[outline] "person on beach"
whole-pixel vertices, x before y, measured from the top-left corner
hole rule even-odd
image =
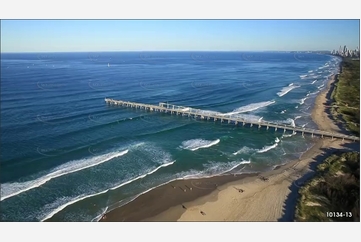
[[[243,193],[245,191],[243,189],[234,187],[238,192]]]
[[[268,181],[268,178],[264,177],[265,176],[260,176],[260,179],[264,181]]]

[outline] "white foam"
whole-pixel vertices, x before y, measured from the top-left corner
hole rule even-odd
[[[280,124],[284,124],[289,125],[295,127],[295,124],[293,119],[289,118],[285,120],[278,120],[272,121],[269,123]]]
[[[196,139],[192,139],[187,141],[182,142],[182,144],[181,148],[186,149],[193,151],[197,150],[201,148],[206,148],[210,147],[219,143],[220,141],[219,139],[211,141],[210,140]]]
[[[302,98],[299,103],[300,105],[304,104],[304,101],[308,98]]]
[[[230,115],[237,114],[241,113],[254,111],[261,108],[268,106],[275,103],[275,101],[271,100],[273,101],[269,101],[254,103],[244,106],[241,107],[236,109],[231,112],[224,114],[226,115]]]
[[[282,112],[281,110],[281,114],[285,113],[287,110],[283,110]]]
[[[239,166],[243,164],[249,164],[252,162],[249,160],[242,160],[240,163],[236,164],[229,169],[224,171],[225,172],[220,173],[223,174],[229,172],[233,170]]]
[[[254,151],[258,151],[256,149],[250,148],[246,146],[243,147],[239,150],[233,153],[233,155],[242,154],[250,153]]]
[[[192,109],[190,110],[194,112],[195,110],[198,114],[203,115],[223,115],[225,114],[216,111],[206,110],[202,110],[190,108]]]
[[[287,119],[287,120],[293,128],[294,126],[295,128],[295,120],[290,118]]]
[[[317,80],[316,78],[311,84],[314,84]]]
[[[241,119],[242,120],[246,120],[252,122],[257,122],[260,118],[261,117],[256,115],[250,114],[242,114],[237,112],[219,113],[221,112],[209,111],[208,110],[203,112],[201,111],[197,111],[199,115],[200,114],[211,114],[209,115],[214,114],[220,116],[228,117],[233,118]]]
[[[75,203],[88,198],[93,197],[98,195],[103,194],[109,191],[110,190],[114,190],[130,183],[137,180],[142,178],[155,172],[161,168],[164,167],[171,165],[175,163],[175,161],[171,161],[173,162],[165,163],[158,167],[153,170],[149,171],[149,172],[122,183],[116,186],[97,193],[91,194],[84,196],[85,195],[80,195],[76,197],[70,201],[58,207],[51,212],[42,219],[40,220],[43,221],[44,221],[52,217],[59,212],[68,206]]]
[[[281,97],[285,95],[292,90],[301,86],[297,86],[291,85],[292,86],[288,86],[283,88],[282,89],[281,91],[276,94]]]
[[[101,213],[91,220],[91,222],[95,222],[94,221],[98,222],[107,211],[108,207],[109,206],[106,206]]]
[[[302,75],[298,76],[302,79],[305,79],[308,75],[306,74],[307,75]]]
[[[296,116],[294,120],[296,120],[302,117],[303,116]]]
[[[128,149],[120,152],[118,151],[105,154],[93,157],[70,161],[54,169],[48,174],[39,178],[30,181],[22,182],[7,183],[1,184],[1,201],[24,192],[35,188],[40,186],[53,179],[88,168],[92,167],[111,160],[118,157],[122,156],[128,153]]]
[[[309,94],[312,95],[314,95],[320,92],[318,91],[314,92]]]
[[[276,139],[274,144],[269,146],[265,146],[261,149],[256,152],[258,153],[264,153],[272,149],[276,148],[280,140],[277,138]]]
[[[297,133],[293,132],[292,134],[283,134],[282,137],[291,137],[295,135]]]
[[[318,85],[318,89],[320,89],[324,87],[326,85],[323,84],[319,86]]]
[[[93,195],[89,195],[85,196],[84,195],[80,195],[67,202],[66,203],[59,206],[48,214],[41,219],[39,220],[42,222],[52,217],[59,212],[68,206],[77,202],[93,196],[98,195],[106,192],[104,191],[102,192],[100,192]],[[64,198],[63,198],[56,200],[56,203],[60,203],[63,202]]]
[[[256,115],[246,114],[235,114],[237,115],[232,115],[232,117],[241,119],[246,120],[252,122],[258,122],[258,121],[261,117]]]
[[[243,164],[248,164],[252,162],[249,160],[243,160],[243,159],[240,161],[235,161],[224,163],[226,162],[214,162],[212,161],[204,165],[203,165],[205,169],[201,171],[189,171],[187,175],[183,175],[183,179],[188,179],[207,178],[221,175],[228,172],[229,172],[233,170],[237,167]]]
[[[200,115],[222,115],[222,113],[220,112],[209,110],[204,110],[193,108],[185,108],[181,110],[186,111],[184,110],[199,114]]]
[[[118,185],[112,188],[108,189],[109,190],[114,190],[119,188],[130,183],[139,179],[141,179],[155,172],[161,168],[164,167],[171,165],[175,163],[175,161],[171,161],[173,162],[166,163],[159,166],[153,170],[140,176],[136,177],[135,178]]]
[[[308,70],[308,73],[312,73],[313,71],[314,70],[310,70],[309,72]]]

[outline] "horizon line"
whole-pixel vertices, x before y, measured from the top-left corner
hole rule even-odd
[[[333,50],[110,50],[106,51],[99,50],[95,51],[30,51],[8,52],[1,52],[0,50],[0,54],[26,54],[51,53],[95,53],[116,52],[330,52]]]

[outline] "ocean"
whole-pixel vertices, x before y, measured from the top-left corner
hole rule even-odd
[[[310,53],[249,52],[99,52],[90,53],[1,53],[1,60],[1,221],[97,221],[103,213],[123,205],[150,189],[173,180],[207,177],[230,173],[239,174],[270,170],[297,158],[315,143],[311,137],[267,130],[211,121],[107,105],[104,99],[109,98],[157,105],[160,102],[201,109],[210,112],[221,112],[235,115],[251,120],[260,120],[312,128],[317,128],[310,117],[315,98],[325,87],[329,77],[339,72],[340,57]]]

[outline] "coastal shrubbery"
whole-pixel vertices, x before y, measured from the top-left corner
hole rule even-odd
[[[360,221],[360,154],[357,152],[348,152],[336,155],[335,154],[326,159],[322,164],[318,165],[317,169],[318,175],[307,183],[305,186],[300,189],[300,198],[297,205],[295,220],[298,221]],[[327,212],[339,212],[348,213],[347,216],[327,216]]]
[[[333,110],[333,114],[335,118],[342,118],[342,121],[346,122],[347,128],[355,134],[359,136],[360,126],[359,128],[360,120],[360,61],[349,58],[345,58],[341,64],[341,72],[338,77],[338,81],[335,85],[335,88],[333,92],[332,97],[336,102],[332,104],[336,106]]]

